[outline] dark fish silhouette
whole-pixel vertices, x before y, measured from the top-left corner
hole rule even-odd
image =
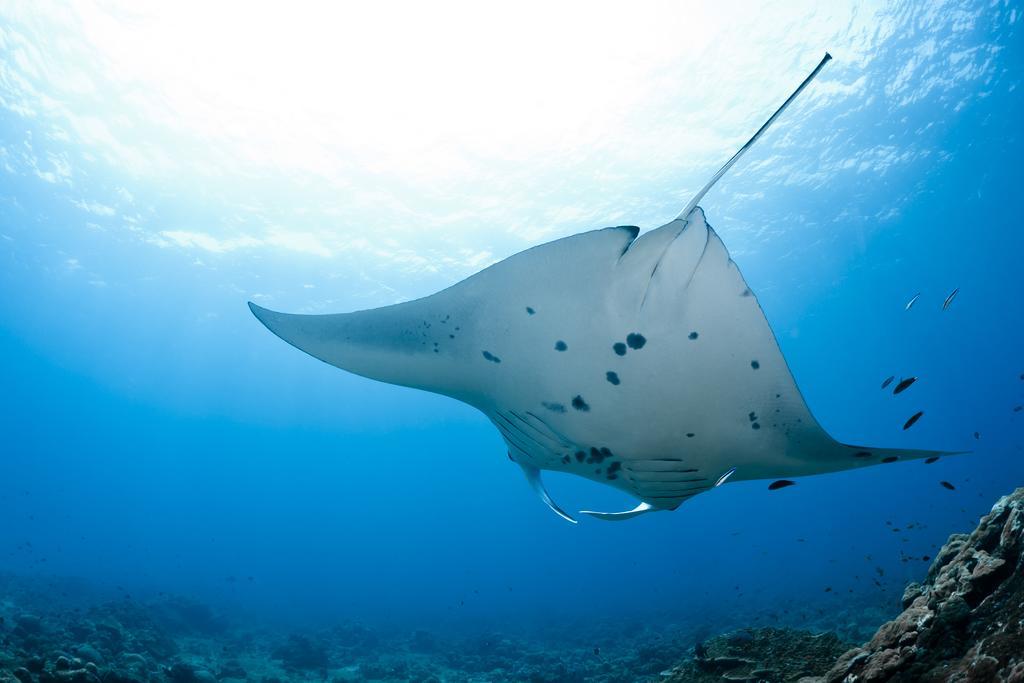
[[[949,482],[945,481],[940,481],[940,485],[950,490],[955,490],[955,489],[954,485]]]
[[[908,429],[916,423],[923,415],[923,411],[919,411],[911,416],[905,423],[903,427],[904,431]]]
[[[769,490],[776,490],[787,487],[795,485],[795,482],[788,480],[783,479],[772,482],[768,487]]]
[[[898,383],[894,390],[894,395],[897,395],[901,393],[911,386],[918,379],[915,377],[911,377],[902,380]]]
[[[938,461],[939,457],[935,456],[927,458],[924,462],[925,462],[925,464],[931,464]]]
[[[881,385],[881,389],[885,389],[886,388],[894,381],[895,377],[896,376],[890,376],[886,379],[885,379]]]

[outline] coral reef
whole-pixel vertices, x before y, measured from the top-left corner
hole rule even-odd
[[[970,535],[953,534],[935,559],[923,584],[909,584],[903,596],[904,611],[895,619],[883,625],[869,642],[844,654],[826,675],[816,680],[828,683],[886,681],[902,682],[959,681],[997,681],[1024,683],[1024,487],[999,500]]]
[[[608,619],[564,619],[540,628],[489,630],[428,630],[398,623],[386,628],[347,621],[299,631],[224,615],[197,601],[160,593],[140,599],[122,591],[117,599],[74,581],[0,574],[0,683],[172,683],[320,681],[402,681],[463,683],[510,680],[537,683],[576,683],[748,681],[818,683],[977,681],[1024,682],[1024,488],[1000,500],[970,535],[954,534],[937,555],[923,583],[910,583],[903,595],[903,613],[874,631],[884,616],[872,602],[852,598],[831,609],[813,604],[737,612],[728,622],[672,623],[670,610],[662,620],[610,615]],[[783,619],[801,630],[777,627]],[[744,622],[759,627],[735,629]],[[870,640],[859,648],[849,643]]]
[[[741,630],[722,635],[695,646],[695,658],[661,674],[661,680],[667,683],[707,683],[725,681],[744,681],[772,683],[796,680],[825,672],[850,645],[841,641],[832,633],[814,633],[792,629],[761,628]]]
[[[142,599],[125,595],[122,599],[94,601],[89,595],[78,606],[74,592],[54,588],[45,578],[0,576],[0,683],[173,683],[321,681],[340,683],[363,681],[469,682],[515,680],[536,683],[613,683],[654,678],[672,662],[681,660],[692,647],[694,636],[690,626],[654,626],[622,619],[568,624],[543,633],[455,632],[374,628],[349,622],[298,632],[223,616],[196,601],[165,595]]]

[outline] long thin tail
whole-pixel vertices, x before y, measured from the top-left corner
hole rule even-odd
[[[826,52],[823,58],[814,69],[785,101],[757,131],[719,170],[689,203],[676,219],[686,218],[710,189],[759,138],[791,103],[817,75],[832,58],[830,54]]]

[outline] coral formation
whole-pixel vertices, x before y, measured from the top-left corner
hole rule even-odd
[[[735,631],[696,645],[694,659],[662,674],[661,679],[667,683],[709,683],[723,681],[762,681],[766,683],[793,681],[825,671],[848,646],[831,633],[814,633],[792,629],[761,628]]]
[[[872,606],[849,601],[833,610],[810,609],[752,612],[735,615],[752,624],[770,624],[786,616],[804,629],[765,627],[735,629],[735,623],[676,624],[626,618],[566,620],[527,632],[485,630],[473,633],[395,626],[388,628],[344,621],[330,626],[295,631],[225,616],[194,600],[160,594],[142,599],[123,593],[119,599],[100,598],[79,584],[58,584],[54,578],[0,576],[0,683],[165,683],[327,681],[334,683],[365,681],[473,682],[514,680],[535,683],[645,681],[671,683],[708,683],[715,681],[830,683],[974,681],[1024,682],[1024,488],[1000,500],[970,535],[954,534],[937,555],[923,583],[911,583],[903,594],[903,612],[871,634],[883,616]],[[729,632],[709,639],[701,628]],[[870,640],[859,648],[849,643]]]
[[[1024,682],[1024,487],[999,500],[971,534],[953,534],[936,557],[923,584],[910,583],[903,596],[904,612],[882,626],[868,643],[845,653],[821,680],[827,683],[885,681],[987,681]]]

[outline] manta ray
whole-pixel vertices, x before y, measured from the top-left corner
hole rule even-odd
[[[375,309],[328,315],[298,315],[271,311],[249,302],[253,314],[273,333],[299,349],[331,365],[368,378],[446,395],[481,410],[502,434],[510,459],[519,465],[542,500],[564,520],[577,521],[552,501],[541,480],[542,470],[564,471],[621,489],[640,500],[635,508],[621,512],[580,511],[602,520],[623,520],[651,511],[676,510],[685,500],[729,481],[798,477],[905,459],[937,456],[943,452],[846,445],[835,440],[819,425],[804,400],[757,299],[697,202],[760,136],[830,60],[827,55],[744,146],[715,175],[673,221],[640,236],[637,226],[610,227],[562,238],[513,255],[448,288],[420,299]]]

